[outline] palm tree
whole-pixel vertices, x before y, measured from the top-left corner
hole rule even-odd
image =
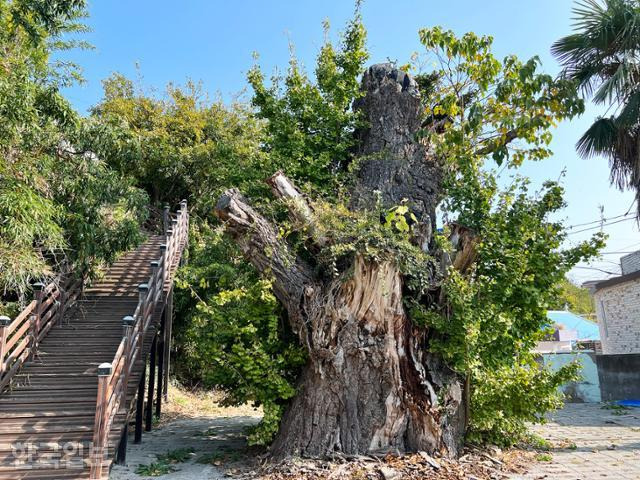
[[[573,10],[575,15],[574,34],[559,39],[552,47],[552,52],[563,66],[563,75],[576,81],[586,97],[590,97],[597,104],[609,105],[606,115],[598,118],[577,142],[577,151],[584,158],[600,155],[609,158],[611,169],[611,183],[616,185],[619,189],[632,188],[636,190],[636,198],[640,199],[640,0],[581,0]],[[640,200],[637,205],[640,218]]]

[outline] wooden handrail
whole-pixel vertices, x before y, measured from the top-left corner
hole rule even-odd
[[[166,208],[164,218],[165,243],[160,246],[158,259],[150,262],[151,272],[148,282],[138,285],[139,299],[133,315],[123,317],[123,338],[112,361],[101,365],[98,376],[98,388],[93,437],[93,450],[90,479],[98,479],[102,477],[102,472],[107,453],[109,434],[115,417],[122,408],[126,408],[127,385],[136,362],[142,357],[145,335],[153,322],[153,318],[157,305],[164,300],[164,290],[172,283],[172,269],[179,261],[188,240],[188,213],[186,201],[181,201],[179,212],[168,223],[171,216]]]
[[[47,285],[39,284],[34,285],[34,299],[12,320],[7,317],[0,317],[0,392],[8,385],[24,363],[37,354],[37,346],[56,323],[64,314],[65,309],[78,298],[84,283],[82,279],[74,281],[69,280],[63,284],[62,277],[58,277]]]

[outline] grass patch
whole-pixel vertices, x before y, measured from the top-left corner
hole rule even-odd
[[[601,406],[603,407],[600,408],[606,410],[611,410],[612,415],[624,415],[628,412],[629,408],[625,406],[617,404],[612,403]]]
[[[165,475],[176,471],[175,464],[182,463],[190,459],[194,452],[194,448],[182,448],[178,449],[172,450],[164,454],[157,456],[157,461],[147,465],[140,464],[135,471],[135,473],[142,476],[153,477]]]
[[[553,447],[552,443],[540,436],[536,434],[530,433],[524,438],[523,442],[524,446],[531,449],[545,451],[550,451]]]
[[[538,462],[551,462],[552,460],[552,456],[548,453],[543,453],[536,455],[536,457],[535,457]]]
[[[141,464],[136,468],[135,473],[141,476],[153,477],[165,475],[176,471],[176,468],[169,464],[161,462],[155,462],[147,465]]]
[[[243,452],[239,450],[221,450],[206,454],[205,454],[198,458],[197,462],[203,464],[208,464],[216,466],[219,466],[226,463],[231,463],[239,461],[243,458]]]
[[[195,450],[190,447],[188,448],[182,448],[169,451],[166,454],[158,456],[158,460],[167,463],[171,464],[182,463],[190,459]]]

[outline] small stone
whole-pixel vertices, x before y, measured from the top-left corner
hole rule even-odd
[[[400,473],[397,470],[387,467],[384,466],[379,468],[379,472],[383,475],[384,480],[398,480],[402,477],[400,477]]]
[[[441,467],[439,463],[424,451],[420,451],[419,454],[431,467],[437,470],[439,470]]]

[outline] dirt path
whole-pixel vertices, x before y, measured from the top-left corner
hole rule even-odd
[[[130,439],[126,466],[114,466],[109,480],[139,480],[147,478],[159,478],[169,480],[202,480],[226,478],[221,466],[247,463],[245,434],[246,428],[257,423],[261,413],[250,408],[225,409],[206,399],[182,398],[175,392],[168,418],[179,416],[148,433],[144,433],[142,444],[134,445]],[[539,462],[531,466],[529,474],[512,476],[512,480],[592,480],[597,479],[640,480],[640,409],[619,410],[607,408],[601,404],[568,404],[564,409],[552,415],[548,424],[533,427],[533,431],[550,442],[550,452],[538,455]],[[157,477],[151,477],[135,473],[140,465],[161,464],[163,454],[180,451],[186,461],[168,465],[176,470]],[[183,418],[192,414],[194,418]]]
[[[142,444],[134,445],[130,437],[126,465],[115,465],[111,471],[110,480],[140,480],[146,478],[157,478],[137,474],[136,470],[142,465],[161,464],[158,459],[170,452],[178,451],[188,459],[178,463],[163,462],[176,470],[159,477],[168,480],[202,480],[228,478],[215,465],[227,460],[233,460],[243,452],[246,446],[244,429],[259,422],[259,417],[247,416],[221,417],[217,416],[182,419],[175,420],[149,433],[144,433]]]
[[[634,408],[625,410],[613,409],[603,404],[567,404],[564,409],[553,414],[548,424],[534,427],[536,433],[552,443],[547,459],[544,454],[539,457],[542,461],[532,467],[529,473],[523,477],[514,477],[530,480],[546,479],[551,480],[592,480],[597,479],[640,480],[640,409]]]

